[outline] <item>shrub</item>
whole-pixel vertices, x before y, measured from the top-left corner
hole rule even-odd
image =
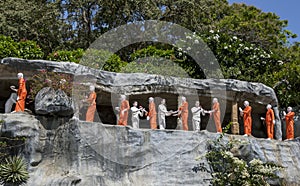
[[[26,40],[18,42],[15,42],[12,38],[2,35],[0,35],[0,59],[2,59],[8,57],[16,57],[26,59],[42,59],[44,55],[44,54],[41,48],[33,41]]]
[[[29,176],[28,172],[26,168],[26,164],[24,160],[20,157],[18,156],[14,156],[6,159],[5,158],[5,163],[1,164],[0,167],[0,181],[2,184],[19,185],[26,183],[29,178]]]
[[[242,143],[231,139],[226,143],[223,139],[224,133],[215,140],[210,142],[207,147],[209,151],[204,155],[208,163],[209,167],[206,166],[205,163],[201,163],[194,167],[192,171],[196,172],[200,171],[205,172],[209,172],[213,178],[210,181],[212,185],[216,186],[231,185],[244,185],[242,186],[251,185],[269,185],[266,179],[274,178],[278,178],[275,171],[282,170],[282,167],[275,164],[267,162],[265,163],[258,159],[253,159],[248,162],[241,158],[235,157],[231,151],[234,147],[238,147]],[[224,132],[229,129],[231,125],[228,125]]]
[[[80,49],[68,51],[69,50],[60,50],[53,52],[47,56],[47,59],[53,61],[65,61],[79,63],[83,55],[84,51],[85,50],[78,48]]]
[[[126,65],[126,62],[122,61],[120,57],[117,55],[108,51],[103,50],[91,49],[87,49],[84,54],[80,62],[80,64],[93,68],[103,70],[114,72],[120,72],[121,68]]]
[[[68,74],[52,72],[49,72],[45,70],[42,70],[40,73],[36,74],[29,79],[30,89],[29,94],[29,98],[32,102],[33,101],[35,97],[40,90],[45,87],[51,87],[55,90],[61,89],[62,90],[69,96],[71,96],[72,92],[72,76]]]

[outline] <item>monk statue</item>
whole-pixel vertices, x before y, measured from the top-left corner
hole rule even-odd
[[[166,121],[165,117],[168,116],[170,116],[172,111],[168,111],[166,107],[166,101],[167,100],[163,99],[162,98],[161,103],[158,107],[158,117],[159,129],[164,130],[166,127]]]
[[[10,113],[12,111],[12,107],[15,102],[16,104],[17,98],[17,93],[15,92],[19,91],[14,87],[16,86],[10,86],[11,91],[12,91],[10,96],[8,100],[6,101],[5,106],[5,113]]]
[[[154,99],[155,98],[151,97],[149,99],[149,112],[147,114],[147,120],[150,120],[150,128],[153,129],[157,129],[157,116],[156,116],[157,114],[155,106]]]
[[[272,139],[274,139],[274,131],[275,119],[274,112],[271,105],[269,103],[266,108],[267,108],[266,116],[264,119],[263,117],[260,119],[265,120],[265,122],[267,130],[267,135],[269,140]]]
[[[181,106],[180,106],[176,112],[177,114],[172,115],[175,116],[179,116],[180,120],[181,118],[182,126],[183,130],[188,131],[188,102],[186,101],[186,97],[182,96],[181,100],[182,100]]]
[[[12,89],[13,90],[17,92],[17,98],[16,103],[15,112],[24,112],[25,108],[25,101],[27,94],[27,92],[24,77],[23,79],[23,75],[22,73],[18,73],[17,76],[19,80],[18,83],[19,86],[18,89],[15,89],[11,87]]]
[[[243,118],[244,126],[244,136],[251,136],[252,128],[252,120],[251,113],[252,109],[250,105],[249,107],[249,103],[248,101],[244,101],[244,107],[246,108],[242,109],[240,106],[239,109],[240,113]]]
[[[284,111],[283,113],[285,117],[284,120],[285,118],[286,126],[286,140],[289,140],[294,139],[294,118],[295,114],[296,113],[292,112],[292,107],[288,107],[287,109],[287,113]]]
[[[120,101],[121,101],[119,109],[117,106],[117,110],[119,111],[119,116],[118,125],[127,126],[128,114],[130,108],[128,100],[126,100],[126,96],[125,95],[121,95],[120,97]]]
[[[95,121],[94,120],[94,117],[96,109],[96,98],[97,96],[95,92],[95,87],[91,85],[89,88],[90,92],[90,93],[87,99],[86,98],[86,102],[89,104],[86,114],[86,121],[91,122]]]
[[[140,106],[138,109],[138,102],[136,101],[134,101],[133,106],[131,108],[132,116],[131,121],[132,119],[132,127],[135,128],[139,128],[139,119],[140,121],[139,116],[143,117],[141,116],[143,116],[143,112],[145,111],[143,107]]]
[[[196,131],[200,131],[201,115],[205,116],[203,115],[205,115],[204,109],[201,106],[199,101],[196,101],[195,103],[195,107],[193,107],[192,106],[191,111],[193,115],[192,120],[193,126],[193,130]]]
[[[220,112],[220,106],[217,98],[213,98],[213,103],[212,110],[208,111],[208,113],[212,116],[213,116],[214,121],[217,133],[222,133],[222,128],[220,118],[221,113]]]

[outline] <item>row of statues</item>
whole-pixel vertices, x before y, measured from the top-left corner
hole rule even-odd
[[[120,95],[120,106],[115,108],[119,113],[117,125],[127,126],[128,115],[130,110],[133,114],[131,119],[133,128],[139,128],[139,117],[145,115],[149,121],[150,127],[152,129],[156,129],[159,125],[159,129],[166,129],[166,116],[176,116],[181,120],[183,130],[188,131],[188,116],[189,114],[188,103],[185,96],[181,96],[181,104],[176,111],[167,110],[166,105],[166,100],[162,99],[160,104],[158,107],[158,114],[156,111],[156,107],[153,96],[149,98],[149,108],[147,112],[142,106],[138,106],[138,102],[134,101],[133,105],[130,109],[129,101],[127,100],[125,95]],[[213,118],[216,129],[218,133],[222,133],[220,106],[217,98],[213,98],[213,105],[211,110],[204,110],[201,106],[199,101],[195,101],[195,106],[191,108],[192,116],[192,125],[194,131],[200,131],[201,115],[210,114]],[[5,112],[10,114],[14,102],[16,105],[14,112],[24,112],[25,106],[25,101],[27,94],[27,92],[24,78],[22,73],[17,73],[19,89],[17,89],[13,86],[10,87],[13,92],[5,105]],[[244,109],[239,107],[240,114],[243,118],[245,136],[251,136],[252,130],[252,120],[251,115],[252,109],[248,101],[244,101]],[[88,97],[84,101],[89,104],[86,114],[86,121],[93,122],[96,109],[96,99],[97,97],[94,85],[89,87],[90,92]],[[274,139],[274,131],[275,119],[274,112],[271,105],[268,103],[267,108],[266,117],[261,118],[266,124],[268,139]],[[284,118],[286,122],[286,139],[294,139],[294,119],[295,113],[293,112],[291,107],[287,107],[287,113],[283,111]],[[158,125],[157,123],[157,116],[158,118]]]
[[[178,116],[182,124],[182,129],[188,131],[188,103],[183,95],[181,98],[182,103],[181,104],[177,111],[167,110],[166,105],[166,100],[162,99],[160,104],[158,107],[158,114],[157,114],[155,105],[154,100],[151,96],[149,99],[149,111],[146,111],[142,106],[138,107],[137,101],[134,101],[133,106],[129,109],[129,103],[125,95],[121,95],[120,100],[121,102],[120,107],[115,107],[119,114],[118,126],[119,125],[127,126],[128,115],[128,111],[131,110],[132,114],[132,122],[133,128],[139,128],[139,116],[146,115],[150,125],[150,129],[156,129],[159,125],[159,129],[166,129],[166,121],[165,117],[170,115],[174,116]],[[192,125],[194,131],[200,131],[201,115],[210,114],[213,118],[217,133],[222,133],[222,130],[220,118],[220,106],[217,98],[213,98],[213,105],[211,110],[207,111],[202,108],[199,101],[195,101],[195,106],[191,108],[192,116]],[[244,136],[252,136],[252,116],[251,118],[252,107],[250,106],[248,101],[244,101],[244,109],[239,107],[240,114],[243,118],[244,130]],[[265,123],[267,129],[267,133],[268,139],[274,139],[274,131],[275,119],[274,112],[271,105],[269,103],[266,108],[267,108],[266,116],[261,118]],[[283,112],[286,123],[286,139],[288,140],[294,138],[294,119],[295,113],[293,112],[291,107],[287,107],[287,113]],[[157,126],[156,119],[157,120],[156,116],[158,116],[158,125]]]

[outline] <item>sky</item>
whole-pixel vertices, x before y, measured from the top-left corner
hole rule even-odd
[[[279,16],[281,20],[288,20],[288,26],[286,29],[291,31],[296,34],[297,34],[298,37],[296,39],[292,39],[289,41],[293,42],[295,41],[300,42],[300,0],[228,0],[229,4],[236,3],[244,3],[247,5],[251,5],[256,7],[260,9],[265,12],[273,12]]]

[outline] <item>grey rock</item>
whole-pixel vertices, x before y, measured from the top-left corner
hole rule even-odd
[[[24,148],[21,153],[28,161],[31,166],[37,166],[42,160],[42,155],[45,144],[45,139],[46,131],[40,123],[35,117],[24,112],[24,113],[1,114],[0,115],[0,120],[3,121],[0,134],[3,136],[11,138],[15,138],[15,137],[19,138],[26,137]]]
[[[11,77],[15,76],[16,69],[22,69],[27,79],[31,77],[40,70],[44,70],[72,74],[75,82],[83,83],[86,82],[95,82],[98,96],[97,101],[97,107],[100,107],[99,117],[103,123],[115,124],[116,116],[113,109],[118,104],[114,101],[119,94],[125,94],[129,96],[129,101],[137,100],[145,107],[147,107],[147,100],[149,96],[160,97],[173,97],[167,100],[168,108],[176,111],[178,104],[176,99],[178,95],[185,95],[192,106],[195,100],[199,99],[202,105],[207,110],[211,108],[211,101],[212,97],[219,97],[221,104],[221,119],[223,122],[223,127],[227,125],[231,120],[231,105],[234,100],[237,101],[238,105],[242,106],[244,100],[248,100],[253,109],[253,135],[256,137],[266,138],[266,130],[259,118],[266,114],[265,106],[270,103],[274,107],[278,106],[278,102],[275,93],[273,89],[263,84],[229,79],[196,79],[169,77],[164,76],[139,73],[131,74],[127,74],[108,72],[94,69],[78,64],[67,62],[58,62],[39,60],[27,60],[15,58],[6,58],[1,61],[0,68],[4,72],[2,76]],[[211,131],[215,130],[211,119],[208,117],[202,120],[201,129],[207,129]],[[276,119],[276,139],[281,140],[281,120]],[[174,120],[170,119],[170,122],[167,121],[167,128],[172,129],[176,128]],[[145,127],[150,126],[145,120],[141,120],[140,126]],[[239,117],[240,129],[240,133],[243,134],[243,122]],[[76,112],[76,117],[80,118],[79,114],[84,115],[85,111],[78,112],[78,108]],[[3,88],[3,94],[8,94],[4,91],[8,88]],[[275,118],[280,118],[277,114]],[[193,123],[189,119],[189,124]],[[75,104],[75,108],[79,107]],[[74,89],[78,88],[75,85]],[[5,83],[3,86],[7,86]]]
[[[38,184],[49,185],[69,185],[74,181],[78,180],[78,185],[190,185],[210,185],[202,179],[209,179],[210,175],[204,172],[196,173],[192,172],[191,168],[198,163],[195,158],[204,155],[207,151],[206,147],[208,142],[217,138],[218,134],[205,131],[198,132],[194,132],[154,130],[135,130],[129,127],[124,127],[105,125],[98,123],[90,123],[78,121],[71,121],[71,122],[57,129],[56,136],[53,142],[53,155],[50,159],[51,164],[47,164],[40,167],[31,174],[31,181],[27,184],[36,185],[35,180],[42,175],[50,172],[50,176],[40,179]],[[300,170],[300,159],[297,155],[300,149],[299,138],[293,141],[285,142],[247,137],[240,136],[226,135],[223,140],[235,139],[247,142],[242,148],[239,148],[239,155],[244,157],[248,161],[254,158],[258,158],[265,162],[274,162],[285,167],[285,171],[277,174],[283,179],[285,177],[287,185],[300,184],[300,178],[297,176]],[[272,182],[278,185],[279,181]],[[69,180],[67,184],[65,180]]]
[[[26,114],[1,114],[0,119],[4,121],[1,134],[11,134],[14,136],[26,136],[30,139],[27,143],[32,143],[30,149],[37,149],[36,146],[45,147],[40,151],[43,159],[37,164],[31,165],[30,169],[30,178],[27,185],[34,186],[53,186],[76,185],[80,186],[91,185],[107,185],[111,186],[118,185],[144,185],[148,186],[165,185],[209,185],[209,182],[203,180],[211,178],[209,174],[204,172],[193,173],[192,169],[198,162],[195,158],[205,155],[207,151],[207,146],[210,141],[218,138],[219,134],[209,132],[205,130],[199,132],[171,130],[160,130],[134,129],[130,127],[126,127],[107,125],[100,123],[93,123],[76,120],[72,120],[56,129],[51,131],[53,136],[45,139],[41,138],[44,130],[39,123],[33,116]],[[233,150],[234,154],[248,161],[254,158],[260,159],[264,162],[274,162],[285,167],[284,171],[278,172],[279,180],[271,180],[273,185],[280,185],[280,180],[285,179],[285,185],[300,185],[300,179],[298,175],[300,171],[300,157],[298,156],[300,149],[300,138],[289,141],[284,141],[269,140],[250,137],[245,137],[238,135],[225,135],[223,139],[227,141],[231,139],[242,141],[242,146]],[[36,145],[38,140],[43,145]],[[206,164],[208,163],[203,159]]]
[[[56,91],[52,88],[48,87],[45,87],[39,91],[35,98],[35,113],[41,115],[48,115],[67,116],[71,116],[74,112],[73,104],[72,103],[72,99],[69,97],[67,95],[64,91],[60,90],[56,90]]]

